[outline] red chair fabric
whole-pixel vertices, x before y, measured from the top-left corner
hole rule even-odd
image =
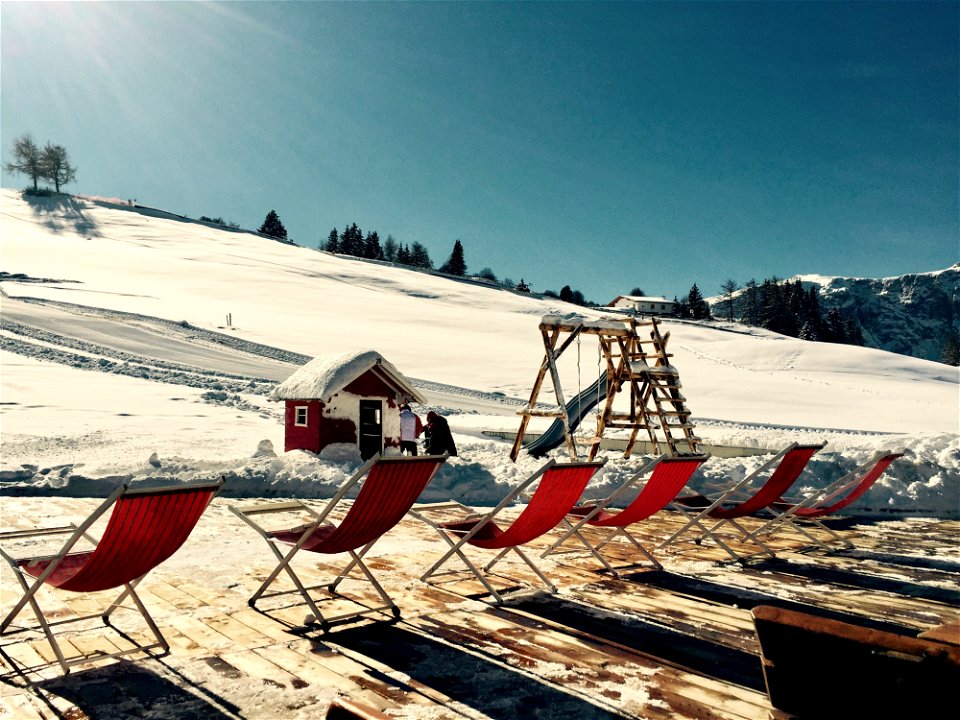
[[[154,492],[132,491],[120,496],[116,502],[103,535],[94,550],[66,555],[46,579],[46,583],[61,589],[76,592],[90,592],[116,588],[141,577],[174,554],[186,540],[219,487],[210,485],[199,488],[165,488]],[[27,560],[18,563],[28,575],[38,578],[55,559]]]
[[[901,457],[904,453],[892,453],[880,458],[874,466],[867,472],[856,486],[846,495],[828,505],[797,508],[794,515],[800,518],[813,518],[824,517],[839,512],[860,498],[879,478],[893,461]]]
[[[408,459],[387,458],[380,459],[370,470],[356,498],[346,516],[339,526],[329,525],[320,526],[300,548],[312,552],[332,554],[358,549],[382,536],[399,522],[423,491],[443,460],[431,462],[412,462]],[[304,528],[296,528],[291,530],[272,532],[270,536],[282,542],[294,544],[302,537]]]
[[[564,518],[582,494],[587,484],[596,471],[596,465],[573,464],[552,466],[544,473],[534,494],[527,506],[510,526],[505,531],[491,519],[466,543],[486,549],[503,549],[526,544],[555,528]],[[482,520],[441,523],[442,527],[458,535],[465,535]]]
[[[610,511],[604,508],[586,523],[598,527],[623,527],[645,520],[666,507],[679,493],[699,466],[704,462],[705,458],[701,457],[694,459],[678,457],[660,459],[653,472],[634,501],[621,511]],[[570,514],[583,517],[594,511],[596,504],[575,507]]]
[[[175,553],[187,539],[222,484],[199,484],[131,491],[126,485],[121,486],[81,523],[58,527],[0,533],[0,554],[15,572],[23,594],[0,623],[0,634],[37,629],[12,626],[14,621],[29,604],[63,672],[67,674],[73,666],[96,660],[137,653],[168,652],[169,646],[135,589],[147,573]],[[123,587],[122,592],[99,616],[106,626],[115,627],[111,619],[116,611],[138,611],[155,641],[143,643],[121,630],[124,641],[115,652],[105,652],[101,649],[76,655],[77,645],[65,653],[53,632],[52,626],[86,621],[98,615],[59,618],[53,623],[48,621],[37,597],[38,591],[45,585],[77,593],[96,592]],[[55,555],[21,556],[11,547],[40,537],[53,538],[59,535],[69,536]],[[110,516],[99,540],[93,541],[87,532],[109,512]],[[87,542],[95,543],[93,550],[73,551]]]
[[[708,516],[719,519],[733,519],[754,515],[778,500],[796,481],[811,458],[822,446],[818,445],[799,445],[790,449],[783,457],[775,470],[766,481],[753,495],[743,502],[720,505],[709,512]],[[692,504],[688,498],[677,498],[676,503],[695,509],[708,507],[710,503],[701,497],[696,497]]]

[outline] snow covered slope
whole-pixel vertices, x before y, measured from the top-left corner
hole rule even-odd
[[[263,438],[282,448],[278,408],[264,399],[270,388],[310,357],[372,348],[380,352],[423,391],[432,406],[444,412],[477,468],[458,464],[455,481],[470,482],[475,497],[497,499],[499,482],[529,468],[509,466],[504,443],[483,438],[482,429],[516,430],[516,409],[527,396],[544,353],[537,323],[543,314],[583,311],[573,305],[379,263],[346,258],[131,208],[63,197],[24,201],[16,191],[2,191],[2,314],[3,465],[9,475],[21,464],[48,470],[60,462],[65,476],[158,473],[146,457],[159,450],[164,473],[185,477],[228,462],[253,478],[299,478],[337,474],[291,457],[251,464],[250,455]],[[924,486],[913,496],[957,493],[958,369],[878,350],[806,342],[722,323],[665,322],[672,354],[701,435],[710,442],[778,448],[790,440],[828,439],[828,450],[856,458],[885,446],[923,454],[924,471],[902,480]],[[598,371],[596,344],[587,340],[566,354],[560,373],[567,398],[592,382]]]

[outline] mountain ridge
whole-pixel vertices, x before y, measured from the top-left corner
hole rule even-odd
[[[855,317],[863,329],[864,339],[867,346],[929,360],[939,360],[945,341],[951,332],[960,332],[960,262],[941,270],[880,278],[832,277],[806,274],[795,276],[805,287],[817,287],[822,308],[826,311],[834,307]]]

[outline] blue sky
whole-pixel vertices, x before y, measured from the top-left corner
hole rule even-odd
[[[541,3],[438,2],[4,3],[0,4],[0,133],[5,161],[14,138],[24,133],[65,145],[78,172],[70,191],[125,198],[195,217],[208,215],[256,228],[274,208],[295,242],[313,247],[349,223],[427,247],[437,266],[447,259],[456,238],[464,244],[469,271],[491,268],[500,278],[524,279],[537,291],[569,285],[601,303],[638,285],[650,295],[683,296],[695,281],[706,295],[718,294],[722,281],[811,273],[876,277],[942,269],[960,260],[958,3],[883,2]],[[3,187],[24,187],[27,178],[2,174]]]

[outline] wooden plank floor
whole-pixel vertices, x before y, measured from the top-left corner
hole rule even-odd
[[[275,718],[281,720],[322,717],[333,697],[343,694],[400,718],[687,718],[727,720],[766,719],[770,714],[749,610],[759,604],[776,604],[912,635],[960,619],[960,522],[901,520],[851,526],[841,531],[857,548],[828,555],[806,551],[796,537],[784,533],[775,540],[776,559],[742,565],[722,563],[726,554],[711,545],[681,544],[660,554],[665,570],[628,566],[637,559],[627,543],[614,543],[604,552],[614,565],[625,567],[620,577],[597,573],[597,563],[583,552],[561,552],[539,562],[560,589],[556,595],[528,591],[500,606],[489,603],[479,583],[458,572],[434,587],[416,579],[446,548],[427,526],[407,519],[370,553],[369,565],[404,612],[399,621],[377,613],[325,633],[302,627],[309,610],[292,595],[264,599],[256,611],[245,602],[273,566],[266,544],[227,511],[233,500],[217,499],[183,549],[144,580],[139,591],[172,648],[161,658],[103,659],[61,677],[49,646],[38,633],[18,633],[0,638],[0,718]],[[83,519],[100,501],[91,499],[17,499],[18,517],[2,516],[4,529],[53,524]],[[111,652],[129,641],[98,626],[82,632],[61,630],[66,652]],[[56,618],[98,612],[105,597],[43,592],[40,599]],[[637,527],[636,534],[650,549],[678,528],[679,518],[664,513]],[[328,581],[339,568],[302,557],[294,564],[305,583]],[[494,584],[507,588],[533,576],[518,560],[508,560]],[[340,589],[372,607],[380,603],[368,584],[348,579]],[[16,597],[14,576],[5,566],[0,577],[0,602],[5,613]],[[341,598],[323,601],[322,610],[337,612],[355,607]],[[529,550],[534,559],[549,544],[546,539]]]

